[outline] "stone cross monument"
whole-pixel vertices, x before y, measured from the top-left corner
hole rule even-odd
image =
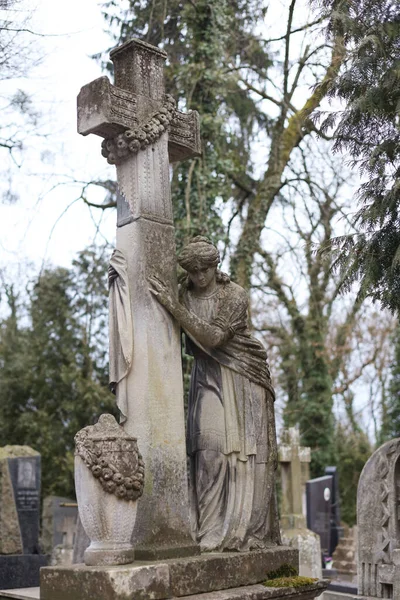
[[[282,508],[281,525],[283,529],[296,528],[305,528],[306,524],[303,506],[303,489],[304,485],[303,476],[304,465],[308,468],[311,458],[311,452],[309,447],[304,447],[300,446],[300,435],[298,427],[291,427],[283,432],[282,438],[282,442],[279,447],[279,459],[281,467],[282,497]]]
[[[307,528],[303,498],[305,484],[309,476],[309,465],[311,458],[311,449],[300,445],[300,435],[299,426],[285,429],[282,435],[282,442],[279,447],[279,458],[281,470],[282,496],[282,511],[281,522],[283,543],[299,550],[299,573],[304,576],[322,578],[322,573],[320,537]]]
[[[116,164],[119,195],[117,202],[117,241],[111,264],[111,281],[118,276],[119,286],[113,295],[115,305],[110,307],[110,371],[121,413],[121,422],[128,434],[136,436],[144,459],[146,470],[144,495],[139,503],[133,541],[137,558],[154,559],[195,554],[199,552],[190,535],[187,483],[180,342],[179,328],[167,312],[149,292],[148,276],[158,276],[176,288],[176,270],[174,232],[168,163],[200,155],[199,121],[197,112],[182,113],[175,109],[174,101],[165,92],[163,71],[166,53],[136,38],[110,51],[115,70],[115,85],[111,85],[107,77],[102,77],[83,87],[78,97],[78,132],[85,136],[92,133],[103,137],[102,152],[110,164]]]

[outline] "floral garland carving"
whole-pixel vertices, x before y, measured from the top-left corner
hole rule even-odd
[[[143,494],[144,482],[144,463],[141,455],[138,450],[135,438],[124,439],[112,438],[112,444],[118,443],[119,451],[137,455],[137,465],[128,476],[121,473],[115,465],[104,457],[101,445],[105,440],[94,440],[90,438],[90,431],[93,427],[88,427],[79,431],[75,437],[75,444],[76,454],[82,459],[93,475],[99,482],[105,491],[125,500],[136,500]]]
[[[135,154],[140,150],[156,142],[160,137],[168,128],[171,122],[177,104],[171,95],[165,95],[164,101],[164,105],[159,111],[155,112],[147,122],[132,129],[128,129],[114,138],[102,140],[102,155],[107,158],[108,164],[116,164],[120,162],[130,154]]]

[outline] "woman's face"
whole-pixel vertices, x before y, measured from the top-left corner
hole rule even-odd
[[[193,284],[194,288],[199,290],[203,290],[207,289],[210,284],[215,280],[216,271],[216,267],[213,266],[209,267],[204,267],[203,265],[199,265],[192,270],[188,272],[189,277]]]

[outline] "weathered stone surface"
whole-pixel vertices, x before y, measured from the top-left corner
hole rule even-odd
[[[384,444],[374,452],[364,467],[359,480],[357,495],[358,555],[358,589],[360,594],[373,598],[400,598],[400,549],[399,530],[400,478],[400,438]]]
[[[148,276],[153,275],[167,277],[173,287],[177,289],[174,233],[169,178],[169,161],[197,155],[200,149],[198,118],[196,113],[185,115],[176,110],[170,122],[169,101],[165,94],[163,69],[166,56],[164,52],[139,40],[132,40],[110,52],[115,66],[115,87],[103,78],[84,87],[78,98],[78,131],[84,135],[92,132],[111,140],[102,145],[109,162],[116,162],[119,191],[117,213],[118,217],[117,250],[126,262],[126,286],[129,292],[119,312],[132,315],[129,331],[117,322],[116,334],[110,338],[110,362],[122,366],[125,358],[126,369],[117,370],[120,376],[114,383],[123,426],[128,433],[138,438],[147,472],[143,497],[139,503],[133,540],[136,557],[148,558],[199,553],[199,549],[191,537],[189,519],[179,327],[156,301],[149,291]],[[129,333],[129,347],[133,350],[121,357],[121,343]],[[109,153],[118,146],[118,155],[113,158]],[[138,148],[138,132],[143,138]],[[127,145],[127,130],[132,141]]]
[[[190,462],[190,497],[192,532],[202,551],[214,552],[263,548],[280,543],[280,539],[275,497],[275,471],[277,454],[274,409],[274,395],[265,349],[259,341],[252,336],[248,324],[248,297],[245,290],[231,281],[228,275],[217,269],[220,259],[218,248],[207,237],[195,236],[180,252],[178,262],[188,275],[181,283],[179,298],[175,295],[165,277],[154,277],[150,279],[152,293],[181,326],[187,336],[186,347],[194,357],[188,401],[187,436],[187,450]]]
[[[198,594],[245,585],[254,584],[265,580],[267,573],[286,563],[298,567],[298,555],[297,550],[281,547],[264,550],[236,553],[205,554],[198,557],[165,560],[154,563],[136,562],[131,565],[115,567],[86,567],[80,564],[72,568],[52,567],[41,569],[41,600],[89,600],[107,598],[107,600],[127,600],[133,597],[128,595],[135,593],[134,599],[154,598],[154,600]]]
[[[320,539],[319,536],[310,530],[305,528],[303,529],[294,529],[282,530],[282,543],[298,550],[299,552],[299,575],[321,579],[322,577],[322,565]]]
[[[99,600],[103,599],[110,600],[129,600],[133,598],[137,600],[159,600],[170,597],[169,575],[168,568],[164,563],[156,565],[143,566],[93,567],[76,566],[72,568],[47,568],[41,570],[41,600]]]
[[[295,550],[281,546],[266,550],[252,551],[244,553],[216,553],[204,554],[196,558],[174,561],[169,564],[171,584],[171,591],[174,596],[182,596],[212,591],[257,583],[264,580],[267,572],[274,570],[286,563],[298,567],[298,554]]]
[[[116,67],[116,85],[111,85],[107,77],[101,77],[82,88],[78,97],[78,132],[85,136],[92,133],[105,138],[113,138],[139,126],[141,122],[148,120],[159,107],[159,102],[164,100],[163,75],[163,63],[166,57],[166,53],[137,39],[112,50],[111,57]],[[174,108],[169,129],[168,144],[169,160],[173,162],[201,155],[201,146],[199,132],[199,116],[195,110],[185,114]],[[155,85],[150,82],[151,89],[149,91],[148,82],[142,75],[145,51],[152,56]],[[135,44],[141,47],[142,53],[135,52]],[[146,105],[141,100],[146,97]],[[128,69],[124,64],[130,63]]]
[[[128,435],[111,414],[103,414],[96,425],[86,427],[76,434],[75,469],[75,483],[80,519],[91,542],[84,555],[84,560],[87,565],[114,565],[131,563],[134,558],[134,550],[131,541],[137,510],[137,500],[143,492],[144,478],[144,465],[138,449],[136,438]]]
[[[317,581],[314,585],[306,586],[302,588],[269,588],[259,584],[224,590],[182,597],[191,600],[266,600],[278,598],[289,600],[312,600],[320,596],[324,589],[326,589],[326,583]],[[133,591],[128,587],[121,591],[123,595],[115,596],[112,591],[110,596],[110,589],[101,587],[93,597],[80,595],[74,596],[74,600],[82,600],[82,598],[96,598],[96,600],[103,600],[104,597],[108,600],[144,600],[144,598],[151,600],[157,598],[156,592],[145,596],[142,595],[141,591]],[[64,595],[60,595],[56,592],[52,597],[53,600],[70,600],[72,596]],[[341,600],[341,595],[336,596],[331,600]],[[47,595],[44,599],[42,595],[40,600],[47,600]],[[342,600],[348,600],[344,596]],[[172,600],[177,597],[171,597]]]

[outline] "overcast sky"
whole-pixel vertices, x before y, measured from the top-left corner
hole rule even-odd
[[[28,260],[38,268],[44,260],[57,264],[67,265],[75,254],[93,241],[96,229],[87,206],[78,201],[71,205],[80,194],[81,185],[72,183],[74,179],[85,181],[98,175],[114,177],[114,169],[109,167],[100,153],[101,139],[96,136],[81,137],[76,133],[76,98],[81,86],[102,75],[100,67],[90,56],[109,47],[111,42],[104,32],[104,23],[98,3],[94,0],[70,0],[63,2],[40,0],[34,8],[32,3],[24,2],[20,8],[29,6],[32,10],[32,18],[29,27],[35,32],[47,34],[43,37],[26,33],[25,38],[34,53],[42,57],[41,65],[31,70],[29,78],[2,82],[2,95],[20,88],[32,94],[33,104],[40,114],[38,131],[48,137],[30,137],[27,141],[22,166],[18,169],[2,155],[2,167],[7,166],[12,174],[11,187],[18,200],[12,204],[0,204],[0,268],[9,268]],[[111,210],[104,218],[100,231],[112,242],[115,226],[115,212]],[[96,223],[101,216],[100,211],[92,211]],[[3,174],[2,190],[9,185]],[[100,193],[97,199],[102,202],[104,194]]]

